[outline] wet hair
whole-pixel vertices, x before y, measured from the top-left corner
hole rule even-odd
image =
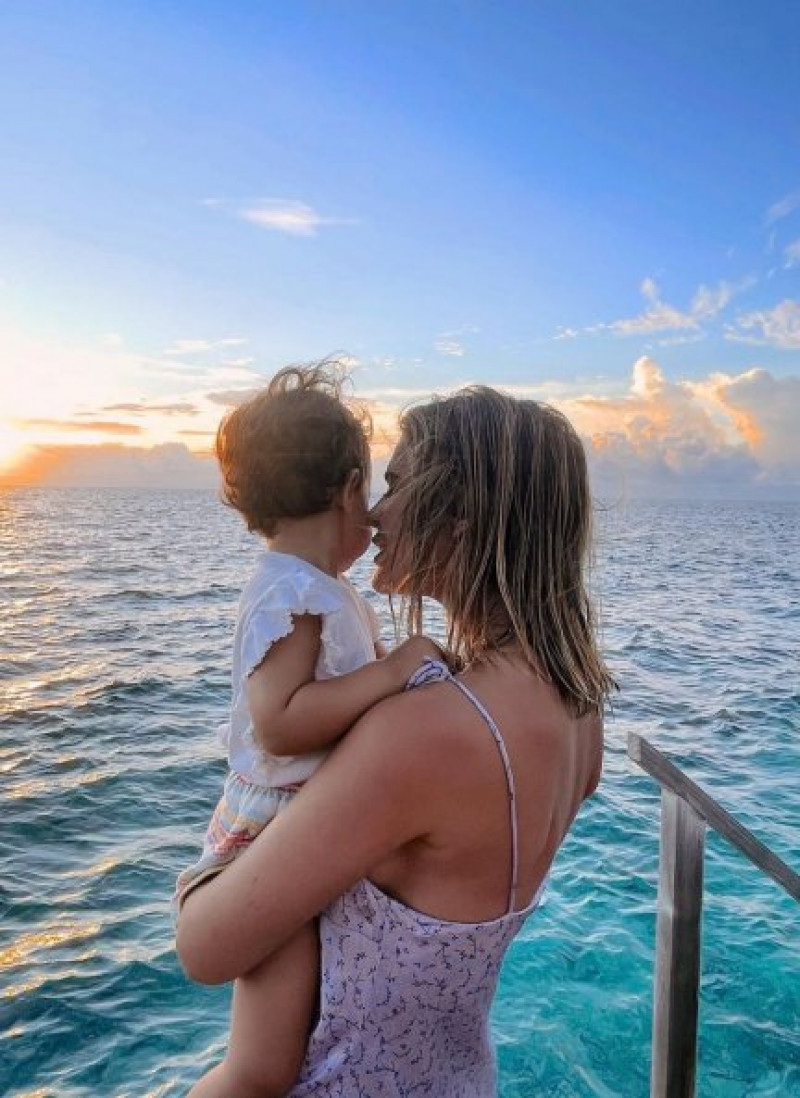
[[[475,386],[406,410],[401,418],[401,443],[409,459],[397,487],[403,512],[401,529],[414,532],[404,540],[402,557],[410,563],[400,586],[407,628],[413,633],[422,629],[423,597],[434,593],[448,613],[448,648],[463,662],[490,656],[506,645],[515,645],[532,668],[554,686],[572,714],[600,713],[616,685],[598,652],[593,613],[584,578],[590,546],[592,509],[584,447],[569,421],[555,409],[531,400],[517,400],[488,387]]]
[[[306,517],[329,510],[337,491],[342,488],[353,470],[357,470],[364,481],[369,478],[371,422],[365,410],[345,402],[343,392],[348,376],[340,360],[328,359],[312,364],[290,366],[278,372],[265,387],[223,417],[216,435],[216,453],[223,478],[222,495],[226,502],[242,514],[250,530],[272,537],[282,519]]]

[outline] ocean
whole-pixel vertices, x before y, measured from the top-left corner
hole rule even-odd
[[[237,518],[209,492],[26,489],[0,492],[0,1093],[11,1098],[176,1098],[223,1050],[229,989],[196,987],[183,976],[174,955],[169,900],[175,873],[193,857],[225,771],[213,735],[228,703],[230,652],[236,600],[258,547]],[[658,788],[625,757],[626,736],[632,729],[651,739],[795,868],[800,868],[798,504],[637,503],[617,501],[600,509],[593,584],[601,609],[604,649],[622,688],[608,717],[605,777],[557,859],[546,900],[510,949],[493,1015],[502,1098],[646,1098],[648,1091],[658,848]],[[800,1098],[800,907],[713,833],[707,853],[698,1091],[704,1098]],[[354,582],[368,591],[369,562],[353,569]],[[385,602],[372,593],[373,602],[392,636]]]

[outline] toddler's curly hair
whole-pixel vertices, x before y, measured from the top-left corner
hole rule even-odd
[[[304,517],[326,511],[352,471],[357,469],[363,479],[369,478],[371,421],[365,409],[344,400],[343,392],[348,376],[344,366],[338,359],[326,359],[316,363],[290,366],[278,372],[265,387],[223,417],[216,435],[216,453],[223,477],[222,498],[242,515],[250,530],[272,537],[282,519]]]

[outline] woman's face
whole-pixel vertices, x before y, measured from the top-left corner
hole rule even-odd
[[[396,448],[385,472],[386,491],[370,513],[370,519],[376,530],[373,542],[379,550],[374,562],[375,568],[372,581],[375,590],[384,594],[402,594],[404,584],[409,574],[411,560],[409,538],[409,531],[402,529],[405,491],[410,475],[410,455],[406,444],[401,441]]]

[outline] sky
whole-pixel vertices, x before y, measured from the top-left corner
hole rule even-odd
[[[210,449],[219,416],[283,365],[338,353],[349,363],[355,392],[376,414],[378,463],[392,445],[397,409],[436,393],[479,382],[553,403],[568,414],[586,441],[596,485],[615,496],[800,499],[800,5],[794,0],[608,3],[346,0],[276,5],[253,2],[0,2],[0,485],[123,485],[200,487],[217,481]]]

